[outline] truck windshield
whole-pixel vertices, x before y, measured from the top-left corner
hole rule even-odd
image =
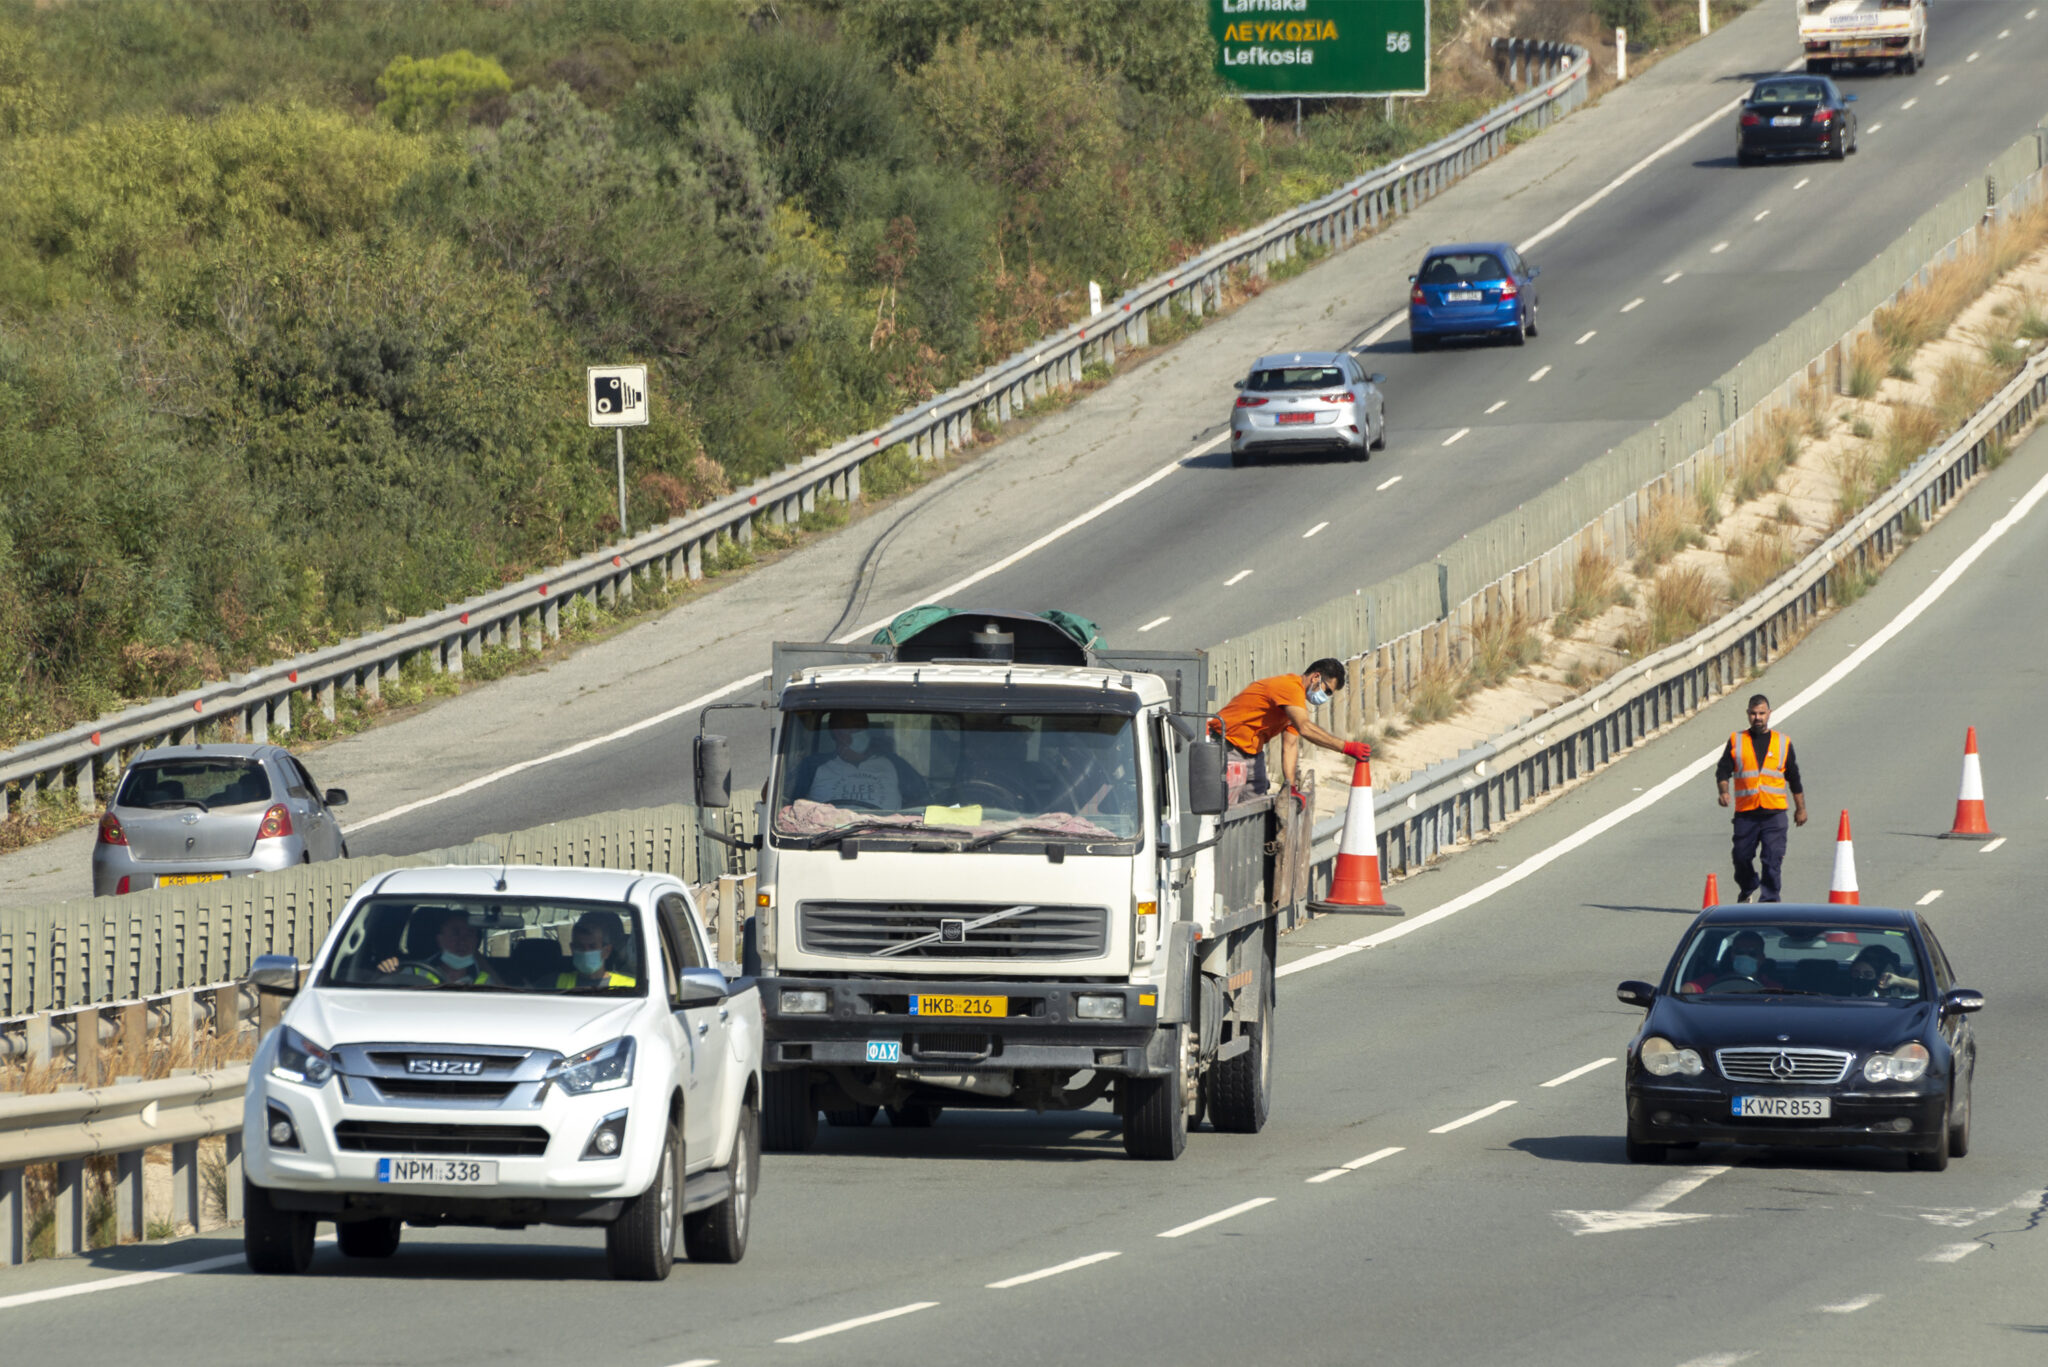
[[[645,995],[646,972],[636,910],[630,904],[425,896],[369,898],[357,905],[341,932],[321,980],[321,986],[636,996]]]
[[[1066,836],[1075,843],[1129,842],[1140,833],[1138,761],[1134,722],[1129,716],[1080,714],[1026,715],[965,712],[899,712],[821,710],[784,713],[773,824],[775,835],[794,841],[829,838],[838,831],[886,834],[891,829],[939,832],[998,847],[1006,829],[1036,838]]]

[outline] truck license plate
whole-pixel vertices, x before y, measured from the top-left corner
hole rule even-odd
[[[1007,1015],[1007,997],[921,994],[910,997],[910,1014],[921,1016],[977,1017],[1001,1017]]]
[[[1761,1096],[1738,1096],[1733,1099],[1733,1113],[1736,1117],[1803,1120],[1831,1118],[1831,1101],[1826,1098],[1812,1098]]]
[[[497,1162],[461,1159],[396,1157],[379,1159],[377,1173],[378,1183],[396,1185],[454,1185],[481,1186],[496,1185]]]
[[[865,1061],[869,1063],[893,1064],[900,1062],[900,1041],[869,1041],[866,1045]]]

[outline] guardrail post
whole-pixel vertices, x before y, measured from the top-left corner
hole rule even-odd
[[[172,1143],[172,1206],[171,1219],[173,1227],[188,1223],[196,1234],[200,1228],[200,1179],[197,1140]]]
[[[194,995],[189,989],[171,993],[167,1002],[173,1059],[181,1065],[189,1065],[193,1056],[194,1034],[193,1018],[194,1010]]]
[[[243,1219],[242,1197],[243,1191],[243,1155],[242,1134],[237,1130],[229,1130],[224,1137],[224,1203],[223,1218],[230,1223]]]
[[[330,722],[336,720],[335,683],[332,678],[321,682],[317,687],[317,699],[320,712]]]
[[[282,735],[289,734],[292,729],[292,693],[287,691],[277,698],[272,709],[271,729]]]
[[[57,1177],[53,1203],[55,1255],[60,1257],[72,1255],[80,1251],[85,1242],[86,1188],[84,1164],[82,1160],[62,1160],[56,1165]]]
[[[19,1167],[0,1169],[0,1262],[10,1267],[27,1261],[27,1219],[24,1169]]]
[[[213,1015],[212,1019],[214,1038],[219,1042],[233,1041],[241,1032],[240,1005],[240,987],[237,983],[214,989],[212,995]]]
[[[145,1151],[139,1149],[120,1153],[116,1160],[115,1202],[116,1206],[116,1240],[129,1239],[138,1242],[144,1241],[147,1233],[144,1172]]]
[[[31,1066],[46,1066],[50,1063],[52,1034],[51,1019],[46,1015],[35,1015],[28,1018],[24,1023],[26,1058]],[[39,949],[45,953],[50,952],[48,945],[39,945]],[[37,1007],[44,1007],[47,1003],[37,1002]]]
[[[537,654],[544,650],[547,643],[547,612],[556,605],[551,601],[541,609],[533,613],[530,625],[522,625],[522,640],[530,651]]]
[[[560,602],[550,599],[541,611],[543,633],[546,640],[558,640],[560,636]]]
[[[703,565],[703,541],[693,541],[687,549],[685,560],[685,574],[687,579],[693,582],[702,580],[704,576]]]
[[[72,1017],[74,1073],[78,1080],[87,1087],[99,1086],[99,1058],[98,1011],[92,1007],[75,1012]]]

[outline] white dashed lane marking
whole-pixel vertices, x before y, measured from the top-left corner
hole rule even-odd
[[[1756,1349],[1712,1354],[1689,1360],[1679,1367],[1733,1367],[1755,1356]]]
[[[1881,1299],[1881,1294],[1873,1293],[1856,1297],[1844,1302],[1818,1307],[1823,1313],[1849,1314],[1868,1307]]]
[[[916,1302],[885,1311],[839,1322],[801,1333],[777,1339],[778,1344],[796,1344],[808,1342],[827,1336],[906,1315],[936,1306],[938,1302]]]
[[[1529,382],[1533,383],[1539,381],[1552,370],[1552,366],[1547,364],[1535,371],[1529,378]]]
[[[1323,1183],[1404,1151],[1400,1146],[1387,1147],[1305,1179],[1307,1183],[1314,1184]]]
[[[1583,345],[1597,335],[1597,330],[1590,330],[1576,340],[1575,345]]]
[[[1760,222],[1771,213],[1771,209],[1764,209],[1756,214],[1753,218],[1752,222]]]
[[[1793,188],[1795,190],[1805,187],[1811,181],[1811,177],[1804,177],[1797,182]]]
[[[1675,271],[1664,278],[1661,283],[1667,285],[1676,281],[1683,275],[1683,271]]]
[[[987,1289],[1007,1289],[1052,1277],[1070,1271],[1100,1263],[1122,1255],[1114,1251],[1103,1251],[1050,1267],[987,1284]]]
[[[1936,889],[1929,892],[1916,902],[1915,906],[1926,906],[1931,904],[1943,895],[1943,889]]]
[[[1142,633],[1147,632],[1170,621],[1171,616],[1161,616],[1142,626],[1138,630]]]
[[[1275,1198],[1261,1196],[1216,1213],[1160,1233],[1157,1238],[1178,1238],[1273,1202]]]
[[[1515,1100],[1504,1100],[1428,1131],[1432,1134],[1445,1134],[1481,1120],[1517,1104]]]
[[[1376,491],[1384,491],[1390,488],[1395,484],[1401,481],[1402,476],[1396,475],[1376,486]]]
[[[1229,579],[1225,581],[1225,586],[1234,586],[1253,573],[1252,569],[1246,569],[1240,571]]]
[[[1933,1263],[1955,1263],[1983,1247],[1983,1243],[1975,1242],[1949,1245],[1923,1256],[1921,1261]]]
[[[1452,434],[1441,443],[1442,446],[1447,447],[1455,443],[1467,435],[1471,429],[1467,428],[1461,428]]]
[[[1965,58],[1966,64],[1975,62],[1981,54],[1973,51]]]
[[[1710,250],[1710,254],[1718,254],[1725,251],[1730,244],[1725,240],[1714,245]]]
[[[1544,1088],[1553,1088],[1581,1077],[1615,1061],[1614,1057],[1607,1057],[1579,1067],[1541,1084]]]
[[[1620,312],[1625,314],[1632,311],[1643,304],[1646,301],[1641,297],[1637,297],[1632,300],[1621,308]]]
[[[1326,521],[1317,524],[1306,531],[1303,535],[1303,539],[1311,538],[1327,527],[1330,524]]]
[[[1937,87],[1946,84],[1953,76],[1945,74],[1939,77],[1935,83]]]
[[[1498,400],[1484,411],[1484,415],[1489,415],[1506,406],[1507,400]]]
[[[1917,97],[1905,100],[1900,107],[1902,112],[1913,108],[1918,102]]]
[[[1980,853],[1989,853],[1996,850],[2006,843],[2006,837],[1999,837],[1989,842],[1980,849]]]
[[[1872,124],[1866,129],[1862,131],[1867,134],[1873,134],[1881,129],[1883,125],[1880,121]]]

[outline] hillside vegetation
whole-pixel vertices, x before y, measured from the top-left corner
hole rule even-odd
[[[1180,257],[1466,121],[1501,95],[1470,54],[1438,58],[1438,93],[1385,119],[1377,101],[1258,115],[1216,83],[1202,5],[1154,0],[447,0],[0,0],[0,661],[0,744],[441,605],[592,547],[616,530],[610,440],[582,425],[583,366],[641,360],[652,366],[653,423],[629,439],[632,525],[669,517],[913,403],[1084,312],[1088,279],[1114,293]],[[1433,0],[1440,41],[1469,21],[1464,0]]]

